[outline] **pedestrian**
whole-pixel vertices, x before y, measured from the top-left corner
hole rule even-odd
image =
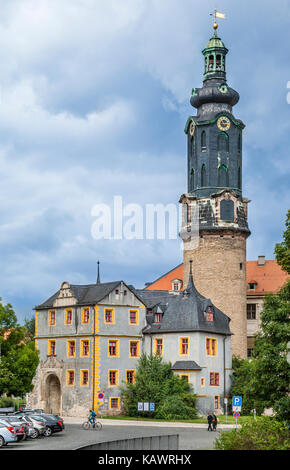
[[[208,419],[208,431],[212,431],[212,420],[213,418],[210,412],[208,412],[207,421]]]
[[[217,415],[216,417],[215,413],[212,414],[212,419],[213,431],[216,431],[217,425]]]

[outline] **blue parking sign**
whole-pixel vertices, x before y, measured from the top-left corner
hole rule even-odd
[[[242,405],[242,397],[240,396],[233,396],[232,399],[232,406],[235,407],[241,407]]]

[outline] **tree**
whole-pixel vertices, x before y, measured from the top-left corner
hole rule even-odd
[[[32,335],[32,321],[28,328],[25,326],[20,326],[17,321],[17,317],[10,304],[3,305],[0,298],[0,389],[0,395],[4,393],[9,395],[22,396],[31,391],[33,387],[32,382],[39,361],[38,352],[35,348],[35,344]]]
[[[265,298],[263,311],[261,313],[261,330],[255,337],[253,354],[250,360],[240,360],[234,359],[233,364],[234,371],[232,390],[232,394],[243,395],[243,410],[249,411],[255,408],[258,414],[262,412],[265,408],[273,408],[277,413],[277,417],[283,420],[290,422],[290,399],[289,394],[290,372],[290,366],[287,361],[287,344],[290,339],[289,307],[290,303],[290,281],[288,281],[280,290],[277,294],[268,294]]]
[[[276,244],[275,248],[275,252],[277,263],[281,266],[283,270],[290,274],[290,210],[288,210],[286,221],[285,226],[286,224],[286,231],[284,231],[283,235],[284,239],[285,240],[280,243]]]
[[[281,406],[280,401],[284,403],[286,399],[290,405],[289,395],[290,371],[290,366],[287,361],[287,344],[290,340],[290,320],[289,316],[290,298],[290,281],[288,281],[280,290],[277,294],[268,294],[265,299],[263,311],[261,315],[261,332],[258,333],[255,339],[255,345],[253,353],[254,365],[252,380],[255,385],[255,393],[258,400],[266,407],[273,407],[277,412]],[[290,406],[283,418],[290,421]]]
[[[134,384],[127,384],[120,387],[122,394],[125,412],[130,416],[138,416],[138,402],[151,402],[155,403],[155,412],[150,412],[150,416],[165,419],[188,419],[196,417],[195,405],[196,401],[196,397],[192,392],[191,386],[185,381],[174,375],[171,369],[171,364],[163,362],[161,357],[157,355],[149,355],[143,354],[139,360],[136,372]],[[149,414],[143,414],[145,417]]]

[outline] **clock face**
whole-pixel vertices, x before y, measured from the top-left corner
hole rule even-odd
[[[190,125],[189,132],[191,136],[193,136],[195,131],[195,125],[193,121],[192,121]]]
[[[229,130],[231,124],[230,120],[227,117],[223,116],[218,119],[217,124],[218,128],[222,131],[226,131]]]

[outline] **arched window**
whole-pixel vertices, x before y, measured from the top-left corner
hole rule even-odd
[[[215,56],[211,55],[210,54],[209,59],[208,71],[213,71],[214,65],[214,57]]]
[[[201,149],[202,151],[206,151],[206,132],[204,131],[202,131],[201,136]]]
[[[229,152],[229,137],[227,133],[223,132],[220,132],[218,136],[218,151],[223,152]]]
[[[219,53],[216,57],[216,70],[220,71],[221,69],[221,56]]]
[[[238,171],[238,189],[241,189],[241,169],[239,166]]]
[[[195,172],[193,168],[192,167],[190,174],[190,189],[193,190],[194,188],[194,180]]]
[[[218,169],[218,187],[229,187],[229,172],[227,166],[222,164]]]
[[[242,145],[241,144],[241,134],[239,134],[238,139],[238,154],[241,154]]]
[[[201,170],[201,187],[205,187],[206,185],[206,171],[205,164],[203,164]]]

